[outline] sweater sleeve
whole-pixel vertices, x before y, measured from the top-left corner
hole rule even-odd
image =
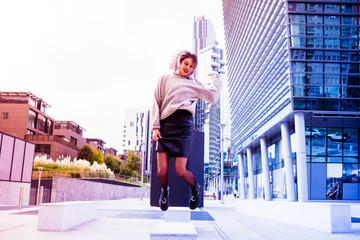
[[[203,92],[200,97],[211,104],[215,104],[218,99],[219,98],[222,85],[222,84],[221,80],[219,76],[213,76],[211,84],[207,87],[203,87],[205,88]]]
[[[151,111],[151,122],[152,130],[156,128],[160,128],[160,112],[162,100],[161,87],[162,89],[162,78],[160,78],[157,83],[156,87],[155,88],[153,101]]]

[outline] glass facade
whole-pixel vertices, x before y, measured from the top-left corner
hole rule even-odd
[[[358,111],[360,100],[359,71],[359,8],[358,1],[339,1],[333,2],[329,1],[308,3],[304,3],[304,1],[288,1],[291,65],[291,70],[293,97],[293,106],[294,110],[315,110],[338,111]]]

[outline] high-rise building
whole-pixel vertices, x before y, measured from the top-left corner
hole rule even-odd
[[[124,151],[128,150],[140,152],[144,153],[145,159],[144,166],[144,170],[146,174],[150,174],[151,144],[152,142],[150,133],[151,131],[149,125],[149,120],[150,112],[148,108],[142,107],[131,109],[126,109],[124,116],[123,149]]]
[[[359,168],[359,110],[360,96],[359,73],[359,1],[304,1],[286,0],[264,1],[259,0],[243,1],[223,0],[223,5],[232,123],[232,139],[239,158],[240,176],[240,192],[248,198],[283,198],[292,201],[306,201],[310,199],[328,200],[333,199],[345,200],[360,199]]]

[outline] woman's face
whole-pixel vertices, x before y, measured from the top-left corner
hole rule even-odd
[[[190,58],[186,58],[181,62],[179,71],[178,71],[177,75],[181,77],[187,77],[187,76],[192,74],[195,69],[194,66],[193,60]]]

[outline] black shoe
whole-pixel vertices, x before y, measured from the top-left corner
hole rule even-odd
[[[165,191],[162,187],[161,189],[161,192],[159,200],[159,205],[162,211],[166,211],[168,209],[169,205],[169,185]]]
[[[197,183],[194,189],[192,189],[192,194],[189,205],[189,208],[192,210],[196,209],[199,206],[200,202],[201,188],[202,187],[198,184]]]

